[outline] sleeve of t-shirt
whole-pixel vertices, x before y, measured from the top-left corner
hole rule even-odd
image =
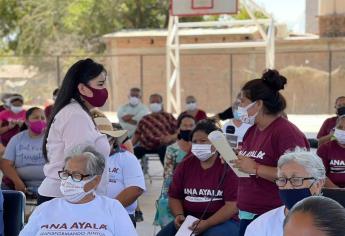
[[[16,151],[17,139],[18,141],[17,135],[13,137],[12,137],[7,145],[5,149],[4,158],[5,159],[10,161],[15,162],[16,158]]]
[[[237,196],[238,182],[238,178],[232,170],[233,169],[228,168],[227,171],[228,173],[226,174],[224,184],[223,183],[224,189],[224,201],[237,201]]]
[[[117,116],[119,120],[119,121],[123,122],[122,118],[125,114],[124,110],[124,106],[122,106],[118,109],[117,114]]]
[[[230,119],[234,118],[233,111],[232,112],[232,107],[230,107],[224,111],[220,113],[218,113],[219,118],[222,120]]]
[[[123,174],[124,184],[126,188],[132,186],[136,186],[144,190],[146,190],[145,182],[143,173],[140,165],[137,159],[134,155],[129,152],[126,152],[122,155],[127,155],[122,159],[121,166],[122,164]]]
[[[142,105],[139,112],[135,115],[132,119],[138,122],[146,115],[150,113],[149,112],[148,108],[144,105]]]
[[[327,152],[327,147],[328,143],[322,145],[318,148],[317,153],[317,155],[322,159],[326,172],[326,174],[328,174],[330,170],[330,169]]]
[[[42,211],[46,204],[43,203],[43,204],[35,208],[35,209],[31,215],[28,222],[22,230],[19,235],[20,236],[32,236],[37,234],[40,229],[39,227],[40,223],[40,218],[39,220]]]
[[[306,148],[309,149],[309,145],[304,135],[301,135],[294,130],[292,129],[287,128],[282,132],[277,133],[274,139],[277,143],[277,149],[279,156],[280,156],[287,152],[287,151],[291,151],[295,149],[297,146],[302,148]]]
[[[179,164],[175,170],[173,176],[173,180],[169,188],[169,193],[168,191],[169,197],[170,197],[178,199],[182,199],[184,198],[183,179],[185,168],[184,169],[185,163],[183,162]]]
[[[327,120],[325,120],[320,129],[317,135],[317,137],[318,139],[325,136],[329,134],[327,131],[327,125],[328,127],[327,122]]]
[[[70,150],[74,147],[75,147],[81,144],[87,144],[94,145],[96,139],[95,135],[96,131],[96,128],[91,126],[90,123],[91,122],[85,114],[82,114],[76,113],[74,114],[73,114],[62,128],[62,140],[64,140],[65,150],[65,155],[68,155]]]
[[[114,200],[114,205],[111,210],[113,219],[114,219],[115,224],[114,226],[115,230],[114,235],[116,235],[137,236],[137,233],[129,216],[128,213],[122,205],[116,200]]]

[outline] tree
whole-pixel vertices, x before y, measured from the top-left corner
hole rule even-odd
[[[0,0],[0,37],[5,38],[4,44],[6,44],[18,54],[65,54],[81,50],[95,52],[100,52],[102,49],[102,43],[100,37],[105,34],[123,29],[160,28],[164,27],[167,23],[168,17],[168,8],[169,0],[63,0]]]

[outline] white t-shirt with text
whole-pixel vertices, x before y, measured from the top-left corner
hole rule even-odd
[[[110,156],[108,160],[109,176],[109,180],[107,192],[107,196],[111,198],[116,198],[117,195],[125,189],[129,187],[134,186],[138,187],[145,191],[146,189],[144,176],[140,165],[138,160],[133,154],[125,150],[121,150]],[[128,214],[134,214],[137,206],[137,201],[126,207]]]
[[[252,222],[249,225],[246,230],[245,235],[246,236],[283,236],[283,223],[285,218],[284,209],[285,211],[285,206],[281,206],[281,207],[271,210],[260,216]]]
[[[42,204],[35,209],[24,229],[20,232],[19,236],[59,236],[63,235],[76,236],[84,235],[89,236],[138,236],[128,215],[128,214],[119,201],[103,196],[96,196],[95,199],[90,202],[83,204],[72,204],[62,198],[56,198]]]

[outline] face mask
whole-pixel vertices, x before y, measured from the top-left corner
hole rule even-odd
[[[83,199],[85,196],[95,191],[93,189],[88,192],[85,192],[84,189],[85,184],[92,181],[95,178],[93,178],[89,180],[83,180],[79,182],[76,182],[72,180],[71,176],[70,176],[65,180],[63,180],[61,181],[60,190],[66,200],[72,203],[76,203]]]
[[[284,204],[289,210],[298,202],[308,197],[312,196],[311,191],[310,193],[310,188],[304,188],[300,189],[280,189],[279,192],[280,197]]]
[[[212,152],[211,147],[213,146],[210,144],[192,144],[192,148],[191,152],[201,161],[206,161],[216,153],[214,152]]]
[[[245,107],[238,107],[236,112],[239,119],[240,120],[244,123],[251,124],[252,126],[255,122],[255,119],[257,115],[257,112],[255,115],[251,116],[248,115],[248,109],[252,107],[256,102],[254,102]]]
[[[41,120],[37,120],[39,121],[29,121],[29,127],[32,132],[38,135],[42,134],[43,132],[46,127],[46,122]]]
[[[150,108],[153,113],[157,113],[161,111],[162,109],[162,104],[160,103],[151,103],[150,106]]]
[[[21,112],[22,110],[23,112],[23,107],[21,106],[14,106],[12,104],[10,108],[13,113],[17,113],[16,114]]]
[[[87,85],[86,85],[92,92],[93,93],[93,97],[88,97],[81,94],[82,97],[90,104],[95,107],[102,107],[105,103],[107,100],[108,96],[108,92],[106,88],[100,89],[95,89]]]
[[[192,111],[193,111],[197,109],[197,105],[194,101],[193,103],[190,103],[186,104],[186,106],[187,110]]]
[[[188,142],[189,140],[190,142],[190,138],[191,130],[180,130],[179,134],[178,135],[178,139],[180,139]]]
[[[139,104],[140,103],[140,99],[136,97],[130,97],[129,100],[129,104],[133,106],[135,106]]]
[[[342,130],[335,128],[334,135],[337,140],[340,144],[345,144],[345,131],[343,130]]]

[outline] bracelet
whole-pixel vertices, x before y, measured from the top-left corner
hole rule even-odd
[[[259,178],[258,174],[258,170],[260,165],[261,164],[257,163],[256,162],[255,171],[256,178]]]

